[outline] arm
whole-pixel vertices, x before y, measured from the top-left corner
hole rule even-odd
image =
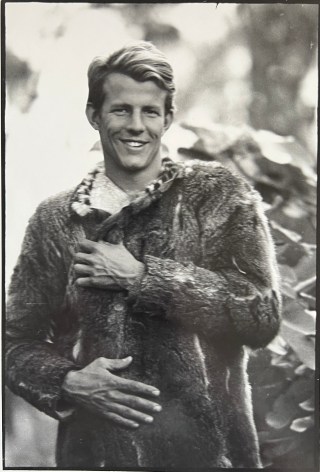
[[[78,404],[97,414],[122,426],[129,428],[138,428],[140,424],[153,422],[153,415],[162,409],[159,404],[145,398],[145,396],[153,398],[160,394],[159,390],[149,385],[140,382],[119,377],[112,373],[126,368],[131,362],[133,358],[129,357],[124,359],[114,359],[98,358],[81,370],[67,373],[62,388],[66,397],[73,403]]]
[[[280,297],[278,287],[276,261],[269,231],[259,200],[254,192],[250,191],[247,186],[241,185],[239,189],[235,188],[218,210],[214,187],[209,193],[205,203],[198,216],[202,238],[200,242],[202,250],[202,262],[200,267],[191,263],[186,264],[150,256],[145,256],[146,272],[144,277],[130,288],[130,296],[135,311],[148,314],[159,313],[159,306],[163,316],[207,337],[215,337],[219,339],[235,339],[240,343],[259,348],[269,343],[278,330],[279,322]],[[215,221],[223,222],[218,228],[213,226]]]
[[[50,207],[45,203],[39,207],[29,223],[25,236],[20,256],[12,278],[8,294],[6,329],[6,382],[11,390],[25,399],[40,410],[57,419],[61,419],[66,413],[66,405],[61,396],[61,386],[65,376],[70,370],[78,368],[69,360],[62,357],[57,353],[51,340],[54,323],[54,317],[61,308],[65,292],[67,275],[61,252],[51,235],[62,230],[53,216],[50,220],[46,215],[50,213]]]
[[[62,238],[65,228],[57,214],[53,215],[52,209],[43,204],[31,219],[27,229],[20,257],[12,278],[7,306],[6,339],[6,381],[9,388],[41,411],[61,421],[73,413],[75,405],[79,405],[117,423],[130,428],[138,427],[141,423],[149,423],[153,421],[153,414],[161,410],[161,406],[144,396],[158,396],[160,392],[153,387],[133,380],[126,380],[111,372],[126,368],[132,359],[111,359],[99,358],[83,368],[58,354],[52,341],[56,317],[60,315],[67,283],[68,262],[62,260],[62,246],[55,239],[56,234]]]
[[[199,246],[202,252],[198,266],[192,263],[184,264],[168,259],[164,259],[146,255],[141,265],[122,245],[114,245],[109,243],[84,241],[81,245],[83,251],[76,255],[75,271],[78,277],[77,282],[80,286],[107,289],[127,290],[134,312],[147,315],[161,314],[167,318],[207,337],[215,337],[219,339],[233,339],[241,344],[246,344],[252,347],[260,347],[269,343],[279,329],[280,296],[278,285],[277,265],[272,241],[266,219],[263,213],[260,198],[245,182],[225,169],[219,168],[216,174],[210,175],[207,170],[203,173],[208,179],[193,182],[194,195],[198,192],[198,203],[192,194],[193,205],[199,208],[193,217],[199,224]]]

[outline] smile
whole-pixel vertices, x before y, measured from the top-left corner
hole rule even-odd
[[[132,148],[140,148],[144,146],[144,145],[148,143],[144,141],[128,140],[121,140],[123,143]]]

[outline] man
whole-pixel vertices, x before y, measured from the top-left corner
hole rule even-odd
[[[62,193],[43,202],[30,221],[9,292],[7,331],[7,382],[10,388],[39,409],[60,421],[57,445],[57,466],[63,468],[163,468],[260,467],[260,460],[246,373],[245,345],[255,348],[265,346],[276,334],[279,324],[279,297],[274,251],[259,197],[244,181],[219,165],[193,161],[184,165],[161,158],[161,138],[172,122],[174,89],[172,70],[163,54],[149,43],[141,42],[116,52],[108,58],[96,58],[88,68],[89,94],[86,112],[89,122],[100,134],[105,159],[74,190]]]

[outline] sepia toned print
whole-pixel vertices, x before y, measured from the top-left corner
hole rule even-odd
[[[91,4],[19,5],[7,4],[7,66],[8,96],[7,159],[7,209],[13,204],[16,184],[28,197],[21,201],[22,223],[8,210],[7,229],[18,227],[16,241],[7,240],[8,261],[7,350],[7,396],[6,467],[46,467],[117,470],[145,468],[166,470],[240,468],[315,466],[314,429],[315,214],[314,103],[308,92],[316,65],[311,32],[290,37],[291,25],[298,21],[312,24],[312,5],[229,5]],[[52,23],[41,33],[65,70],[60,84],[51,81],[62,72],[44,53],[38,60],[23,58],[23,45],[15,46],[13,29],[20,8],[42,15],[52,12]],[[221,23],[214,36],[207,33],[190,43],[187,17],[202,11]],[[90,20],[96,27],[80,61],[63,47],[78,38],[77,28]],[[94,40],[104,29],[102,18],[113,23],[114,41],[107,46]],[[266,32],[259,41],[253,41],[261,18],[265,18]],[[294,73],[293,61],[310,61],[302,74]],[[289,55],[295,40],[308,55]],[[19,428],[19,411],[29,427],[28,438]],[[41,126],[27,137],[24,130],[42,118]],[[261,73],[262,69],[273,84],[274,97]],[[288,61],[273,52],[287,47]],[[267,63],[260,62],[259,47],[266,50]],[[54,106],[51,98],[59,92],[64,99]],[[36,167],[41,178],[31,187]],[[46,144],[50,134],[56,135],[51,147]],[[21,180],[22,169],[31,178]],[[242,40],[235,45],[232,33]],[[223,37],[228,47],[221,51]]]

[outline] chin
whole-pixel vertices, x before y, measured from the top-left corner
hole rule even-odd
[[[122,170],[129,172],[136,172],[145,169],[147,166],[141,164],[135,163],[130,163],[121,166]]]
[[[133,159],[131,158],[122,163],[122,168],[125,170],[133,172],[143,170],[151,166],[152,164],[152,160],[151,162],[147,160],[143,159]]]

